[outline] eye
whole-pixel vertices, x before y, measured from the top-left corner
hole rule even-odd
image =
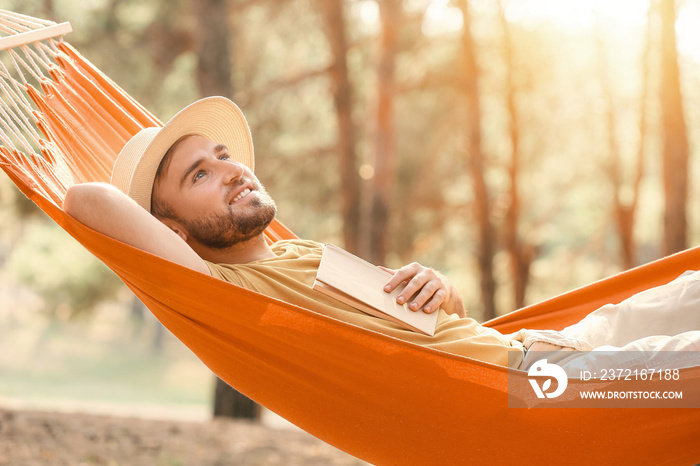
[[[205,175],[205,171],[203,170],[198,170],[193,176],[193,182],[197,182],[200,179]]]
[[[227,153],[223,153],[219,155],[219,159],[222,160],[229,160],[230,158],[229,154]]]

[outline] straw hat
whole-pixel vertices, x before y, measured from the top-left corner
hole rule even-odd
[[[161,128],[145,128],[130,139],[118,155],[112,172],[111,183],[137,202],[141,206],[150,212],[151,204],[151,194],[156,173],[162,159],[169,148],[184,135],[195,134],[227,146],[233,159],[254,170],[254,156],[252,138],[246,119],[240,109],[229,99],[222,97],[207,97],[193,103],[181,110]]]

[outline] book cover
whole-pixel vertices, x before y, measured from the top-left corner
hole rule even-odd
[[[326,244],[313,288],[353,307],[373,316],[390,320],[411,330],[433,336],[436,328],[438,312],[428,314],[422,311],[411,311],[407,305],[397,304],[396,299],[405,286],[401,285],[391,293],[385,292],[383,288],[390,279],[392,274],[332,244]]]

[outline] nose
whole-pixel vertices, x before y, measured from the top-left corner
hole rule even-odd
[[[245,170],[243,165],[237,162],[221,161],[222,166],[223,182],[226,184],[230,184],[234,183],[244,176]]]

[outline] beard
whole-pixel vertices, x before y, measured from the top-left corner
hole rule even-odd
[[[209,218],[183,219],[177,219],[186,229],[190,238],[194,239],[204,246],[215,249],[226,249],[251,239],[262,234],[275,217],[277,208],[274,201],[261,185],[257,187],[256,197],[249,202],[248,209],[243,212],[235,212],[232,205],[228,205],[228,211]]]

